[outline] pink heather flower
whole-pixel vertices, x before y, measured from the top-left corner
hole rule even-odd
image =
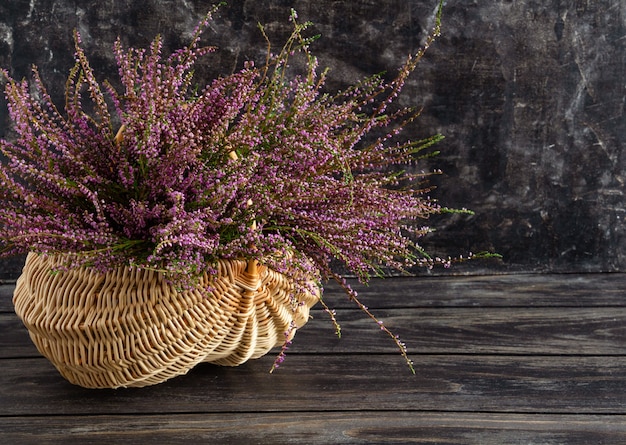
[[[436,137],[422,141],[397,141],[401,129],[418,115],[414,110],[391,107],[424,51],[409,58],[389,83],[375,75],[343,91],[328,93],[324,88],[327,71],[318,71],[316,58],[308,50],[313,39],[304,37],[308,24],[300,24],[294,11],[291,16],[294,30],[279,53],[269,52],[267,66],[257,67],[248,61],[241,70],[198,86],[192,70],[196,63],[215,49],[200,46],[200,37],[211,15],[200,22],[190,45],[165,57],[160,36],[147,49],[123,48],[120,39],[114,45],[122,92],[98,81],[81,46],[80,34],[75,33],[75,64],[68,76],[64,111],[54,105],[35,68],[31,83],[13,80],[5,70],[7,106],[17,138],[0,141],[0,150],[6,159],[0,172],[0,243],[3,256],[33,251],[46,254],[71,253],[69,266],[89,265],[101,271],[122,265],[162,270],[173,282],[186,283],[204,273],[211,273],[216,258],[254,258],[304,284],[303,276],[342,279],[332,270],[331,261],[338,261],[364,281],[388,267],[402,270],[417,265],[449,264],[449,259],[431,259],[417,243],[430,230],[422,221],[445,210],[428,197],[422,185],[428,173],[398,173],[414,171],[422,151],[440,138]],[[296,56],[305,62],[305,70],[294,74],[288,64]],[[283,359],[287,343],[275,365]],[[356,303],[356,293],[347,292]]]

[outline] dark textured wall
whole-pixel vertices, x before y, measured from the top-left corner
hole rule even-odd
[[[443,32],[408,84],[401,99],[403,105],[425,107],[419,122],[407,130],[406,137],[421,137],[438,131],[447,137],[438,147],[443,153],[426,168],[441,168],[445,173],[436,178],[437,189],[433,194],[445,205],[470,207],[476,216],[445,218],[435,221],[440,230],[425,244],[436,252],[456,254],[468,250],[496,250],[504,256],[502,261],[461,268],[457,271],[605,271],[626,270],[624,184],[626,176],[624,103],[626,96],[626,2],[619,0],[450,0],[445,3]],[[392,73],[408,53],[416,51],[434,20],[436,0],[321,0],[243,1],[232,0],[218,14],[205,39],[221,48],[202,69],[201,76],[232,72],[246,59],[263,60],[265,46],[255,24],[262,22],[275,42],[281,42],[290,28],[287,19],[292,6],[303,20],[312,20],[321,38],[313,47],[322,65],[332,67],[330,88],[339,88],[364,76],[386,70]],[[38,65],[55,98],[61,103],[64,80],[72,63],[72,29],[80,29],[90,59],[103,78],[116,77],[111,45],[119,34],[126,44],[145,45],[159,32],[172,48],[188,41],[190,31],[213,2],[160,0],[125,1],[11,0],[0,3],[0,65],[17,77],[27,76],[30,64]],[[0,103],[0,136],[8,137],[6,106]],[[20,263],[5,263],[0,278],[15,275]]]

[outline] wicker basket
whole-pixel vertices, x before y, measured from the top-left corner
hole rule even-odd
[[[294,305],[294,284],[284,276],[256,263],[249,267],[247,262],[237,260],[219,261],[217,275],[204,278],[204,284],[210,283],[212,294],[207,296],[198,291],[178,292],[157,273],[140,269],[123,268],[106,274],[99,274],[87,269],[80,269],[54,274],[49,271],[56,265],[54,258],[30,253],[17,284],[13,299],[17,315],[22,319],[39,351],[52,362],[63,376],[72,383],[90,388],[139,387],[156,384],[185,373],[201,361],[233,366],[266,354],[275,346],[283,344],[286,332],[294,332],[293,325],[300,327],[307,321],[310,307],[319,300],[319,293],[313,291],[295,295],[298,303]]]

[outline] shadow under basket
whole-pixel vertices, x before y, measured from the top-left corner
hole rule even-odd
[[[235,366],[267,354],[271,349],[284,343],[287,335],[291,335],[308,320],[310,307],[320,300],[319,287],[310,280],[309,290],[296,293],[293,281],[285,276],[254,262],[250,265],[244,260],[222,260],[217,263],[217,274],[204,276],[199,287],[209,286],[210,294],[194,290],[178,291],[157,272],[127,267],[103,274],[84,268],[52,273],[59,263],[59,258],[40,256],[30,252],[17,283],[13,299],[16,313],[21,318],[38,350],[54,364],[64,378],[74,384],[90,388],[141,387],[156,384],[187,372],[200,362],[209,362],[221,365]]]

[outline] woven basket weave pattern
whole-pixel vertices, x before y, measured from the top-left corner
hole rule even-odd
[[[294,284],[285,276],[260,265],[250,271],[245,261],[233,260],[219,261],[216,275],[204,277],[201,285],[209,284],[212,292],[209,296],[197,290],[178,292],[156,272],[140,269],[122,268],[106,274],[98,274],[85,268],[57,273],[50,273],[57,263],[53,257],[46,258],[30,253],[27,258],[23,272],[18,280],[13,300],[16,312],[27,328],[33,341],[41,353],[51,361],[69,382],[91,388],[140,387],[159,383],[186,372],[202,361],[231,366],[260,357],[285,341],[285,333],[293,331],[293,325],[300,327],[308,320],[309,310],[319,299],[319,292],[301,292],[294,298]]]

